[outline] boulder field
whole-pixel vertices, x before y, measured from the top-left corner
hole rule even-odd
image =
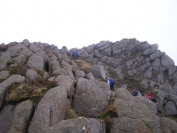
[[[104,41],[81,48],[82,49],[73,48],[69,50],[64,46],[59,50],[57,46],[39,42],[30,42],[26,39],[21,42],[12,42],[8,44],[0,44],[0,133],[177,133],[177,68],[171,58],[163,52],[158,49],[158,44],[149,44],[147,41],[141,42],[133,38],[134,39],[123,39],[116,42]],[[115,80],[115,92],[111,91],[107,81],[110,76]],[[146,93],[151,93],[158,100],[158,105],[145,97]],[[81,54],[78,60],[71,58],[70,53],[76,50]],[[143,96],[132,96],[132,90],[139,90]]]

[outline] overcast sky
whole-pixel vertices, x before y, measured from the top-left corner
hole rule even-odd
[[[114,42],[126,38],[135,38],[140,41],[147,41],[151,44],[157,43],[159,45],[159,49],[171,57],[177,65],[177,0],[106,0],[0,0],[0,43],[4,43],[6,44],[13,41],[21,42],[23,39],[27,39],[31,42],[38,41],[56,45],[60,48],[65,45],[70,49],[75,47],[80,48],[104,40],[108,40]]]

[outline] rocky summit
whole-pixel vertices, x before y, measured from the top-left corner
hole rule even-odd
[[[26,39],[21,42],[12,42],[8,44],[0,44],[0,133],[177,133],[177,68],[171,58],[163,52],[160,51],[157,44],[149,44],[147,41],[141,42],[133,38],[134,39],[123,39],[116,42],[104,41],[81,48],[73,48],[69,50],[64,45],[60,50],[57,46],[39,42],[31,42]],[[106,82],[109,77],[113,78],[115,82],[114,92]],[[144,96],[150,93],[155,97],[158,103],[156,104]],[[71,53],[77,50],[80,54],[79,58],[72,58]],[[132,96],[133,90],[138,90],[143,96]]]

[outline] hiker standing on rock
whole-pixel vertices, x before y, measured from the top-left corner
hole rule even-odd
[[[108,78],[108,82],[107,82],[110,86],[110,88],[113,92],[114,90],[114,85],[115,83],[113,79],[112,78]]]

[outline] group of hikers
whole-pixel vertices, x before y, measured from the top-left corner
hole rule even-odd
[[[152,101],[156,104],[158,104],[158,102],[157,101],[153,95],[149,93],[150,94],[147,94],[144,96]],[[133,91],[132,95],[135,96],[142,96],[142,94],[137,90],[133,90]]]
[[[114,82],[113,78],[108,78],[108,80],[107,84],[109,84],[111,90],[114,91],[114,86],[115,82]],[[146,94],[145,97],[149,99],[155,103],[156,104],[158,104],[157,100],[155,98],[152,94]],[[133,90],[133,91],[132,95],[135,96],[142,96],[142,94],[137,90]]]
[[[78,59],[80,56],[80,54],[78,50],[74,51],[71,52],[71,57],[74,59]]]

